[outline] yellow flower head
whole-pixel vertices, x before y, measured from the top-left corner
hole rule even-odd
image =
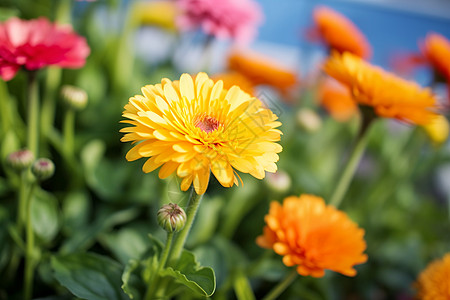
[[[402,79],[364,61],[360,58],[347,52],[342,54],[334,52],[326,62],[323,69],[330,75],[351,89],[352,96],[360,105],[373,107],[375,112],[378,116],[398,119],[404,121],[420,125],[424,125],[430,123],[434,118],[438,116],[436,112],[436,100],[430,89],[422,88],[416,83]]]
[[[269,212],[265,217],[266,224],[263,234],[257,238],[257,244],[262,247],[272,249],[278,254],[283,256],[283,262],[287,267],[296,266],[298,274],[305,276],[323,277],[327,269],[349,276],[356,276],[356,271],[353,266],[367,261],[367,255],[363,253],[366,248],[366,244],[364,240],[364,230],[358,227],[356,223],[350,220],[346,214],[332,206],[326,205],[322,198],[311,195],[301,195],[300,197],[292,196],[285,198],[282,204],[275,201],[271,203]]]
[[[159,27],[173,32],[177,31],[175,20],[179,12],[175,2],[164,0],[158,0],[156,1],[137,2],[133,6],[132,16],[137,24],[147,25]]]
[[[418,298],[422,300],[445,300],[450,299],[450,253],[448,253],[441,259],[436,260],[429,264],[425,270],[420,274],[416,283],[416,286],[418,290]]]
[[[181,189],[185,191],[193,184],[197,194],[203,194],[207,188],[211,171],[223,186],[230,187],[238,183],[239,176],[236,171],[250,174],[259,179],[265,178],[265,171],[273,172],[277,170],[278,153],[283,149],[276,142],[280,140],[281,131],[275,128],[282,124],[277,121],[278,117],[265,107],[261,101],[245,93],[236,85],[227,90],[223,88],[223,81],[214,82],[204,73],[199,73],[193,82],[191,75],[183,74],[179,81],[162,80],[161,84],[149,85],[142,88],[142,94],[130,98],[123,114],[128,120],[121,121],[134,126],[124,128],[120,131],[126,133],[120,141],[136,143],[126,156],[127,160],[133,161],[143,157],[148,158],[143,167],[143,171],[147,173],[160,167],[159,178],[165,178],[175,172],[181,179]]]
[[[430,139],[431,139],[434,144],[439,145],[443,143],[447,140],[449,133],[449,125],[448,120],[443,116],[441,115],[436,118],[435,118],[429,123],[423,126]]]

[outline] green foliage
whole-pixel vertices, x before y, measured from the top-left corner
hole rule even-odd
[[[89,300],[102,300],[106,299],[117,300],[124,300],[128,298],[120,288],[120,281],[122,270],[121,265],[107,257],[92,253],[75,253],[71,254],[54,256],[51,261],[51,265],[55,276],[59,283],[71,291],[75,296]]]

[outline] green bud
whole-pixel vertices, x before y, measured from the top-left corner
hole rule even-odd
[[[35,158],[33,152],[27,149],[21,149],[23,150],[16,151],[9,154],[7,158],[7,164],[17,171],[21,171],[26,169],[30,167],[33,162]]]
[[[72,109],[79,111],[80,110],[84,109],[87,104],[88,97],[86,92],[82,89],[74,86],[68,85],[64,85],[61,90],[61,95],[66,104]]]
[[[55,168],[54,163],[50,160],[46,158],[40,158],[34,162],[32,166],[31,170],[34,176],[40,181],[50,178],[54,173]]]
[[[162,228],[168,232],[177,232],[181,230],[185,225],[186,219],[186,215],[183,209],[176,204],[170,203],[162,206],[159,210],[157,214],[158,223]]]

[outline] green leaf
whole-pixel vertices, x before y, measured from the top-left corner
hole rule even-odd
[[[51,260],[51,265],[54,272],[54,276],[59,283],[68,289],[71,293],[80,298],[90,300],[121,300],[128,299],[127,295],[120,289],[121,283],[122,266],[115,261],[107,257],[92,253],[74,253],[74,254],[54,256]]]
[[[34,230],[38,237],[47,242],[51,242],[58,232],[60,227],[58,201],[53,195],[42,190],[36,190],[33,200],[31,204],[31,219]]]
[[[67,195],[62,202],[62,208],[64,223],[65,230],[69,232],[73,232],[80,229],[88,223],[89,217],[91,210],[91,206],[89,196],[87,192],[81,191],[76,192],[72,192]]]
[[[210,296],[214,293],[216,286],[216,282],[214,272],[212,268],[206,267],[200,267],[198,262],[197,262],[193,253],[188,251],[184,250],[176,267],[174,268],[170,267],[165,269],[161,271],[161,276],[168,276],[174,278],[177,283],[185,286],[199,295],[204,296]]]
[[[253,293],[252,289],[248,280],[244,273],[241,271],[237,271],[235,275],[233,284],[236,295],[238,300],[255,300],[255,297]]]
[[[140,300],[142,295],[144,295],[151,277],[155,274],[158,267],[160,254],[163,246],[157,239],[150,235],[148,235],[150,242],[147,250],[140,260],[132,259],[129,260],[122,275],[122,289],[132,300]]]

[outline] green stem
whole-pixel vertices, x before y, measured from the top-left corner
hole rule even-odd
[[[30,189],[26,205],[26,241],[25,264],[24,287],[25,295],[24,299],[29,300],[32,298],[33,286],[34,270],[36,263],[34,257],[34,234],[31,219],[31,208],[33,196],[34,189],[37,183],[33,183],[30,188]]]
[[[282,294],[291,283],[297,278],[298,274],[296,270],[295,269],[290,273],[277,285],[262,299],[265,300],[271,300],[275,299]]]
[[[6,133],[9,129],[11,122],[12,124],[11,119],[10,100],[6,84],[7,83],[1,80],[0,81],[0,106],[1,124],[2,122],[0,133]]]
[[[62,70],[58,67],[48,67],[47,70],[45,96],[43,100],[41,115],[41,129],[42,135],[46,138],[49,133],[54,122],[55,117],[56,103],[55,99],[56,97],[56,90],[60,83]]]
[[[32,151],[36,158],[38,156],[38,151],[39,129],[39,95],[38,84],[36,76],[36,71],[28,71],[28,103],[27,107],[28,111],[27,130],[27,146],[30,151]]]
[[[157,288],[159,279],[160,278],[159,274],[164,267],[170,252],[172,242],[174,233],[172,232],[168,232],[167,235],[166,243],[162,253],[156,273],[153,275],[149,285],[144,299],[146,300],[150,300],[154,298],[154,294]]]
[[[63,132],[63,150],[68,160],[70,160],[73,158],[74,148],[74,139],[75,117],[75,112],[72,108],[68,108],[65,115],[64,119]]]
[[[172,265],[178,260],[181,255],[181,253],[188,235],[191,228],[201,201],[203,195],[198,195],[195,191],[194,187],[192,187],[190,197],[186,211],[186,222],[185,226],[176,237],[169,261]]]
[[[23,224],[26,218],[26,210],[27,194],[26,196],[27,188],[27,180],[28,168],[27,170],[23,170],[20,175],[18,198],[18,204],[17,219],[16,221],[17,225],[17,229],[20,235],[22,234]]]
[[[361,159],[365,149],[368,141],[369,131],[370,126],[372,123],[372,119],[367,122],[363,122],[359,133],[357,139],[356,144],[354,148],[342,174],[330,199],[329,204],[338,207],[342,201],[348,189],[357,168]]]

